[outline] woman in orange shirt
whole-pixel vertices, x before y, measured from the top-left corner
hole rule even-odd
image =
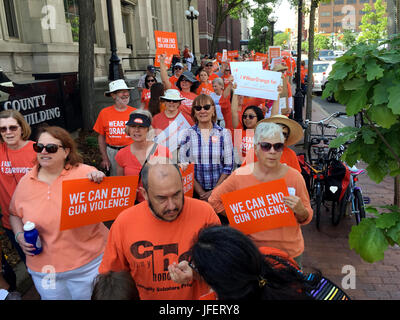
[[[274,123],[261,123],[256,126],[254,141],[255,149],[258,160],[257,162],[249,164],[234,171],[230,176],[214,189],[208,201],[213,207],[218,214],[226,215],[224,206],[221,199],[221,195],[234,191],[247,188],[255,185],[280,179],[284,179],[287,187],[292,189],[291,195],[283,197],[283,202],[287,207],[291,209],[297,222],[295,226],[286,226],[254,233],[248,235],[258,247],[273,247],[284,251],[301,266],[301,256],[304,250],[304,241],[301,229],[301,225],[308,224],[312,219],[313,214],[307,189],[303,177],[300,172],[284,164],[282,164],[280,160],[284,146],[284,138],[281,127]]]
[[[103,223],[98,223],[66,230],[60,231],[63,180],[86,179],[100,184],[106,174],[93,167],[83,164],[74,141],[67,131],[59,127],[50,126],[39,129],[37,142],[32,146],[37,153],[38,164],[20,180],[10,204],[10,223],[15,234],[15,238],[26,255],[28,271],[31,275],[37,290],[43,300],[90,300],[93,279],[97,276],[108,234],[108,230]],[[25,241],[23,226],[28,221],[35,223],[40,237],[43,250],[40,254],[35,255],[31,254],[35,247]]]
[[[199,72],[200,84],[196,91],[197,96],[198,95],[203,94],[209,95],[213,92],[213,86],[209,79],[208,73],[207,73],[204,69]]]
[[[160,97],[164,95],[164,85],[161,83],[156,82],[151,88],[150,91],[151,95],[150,96],[149,106],[148,109],[152,115],[153,116],[164,111],[166,106],[164,102],[162,101]]]
[[[142,91],[141,100],[141,104],[140,109],[144,109],[148,110],[149,103],[151,96],[151,88],[157,81],[155,77],[150,75],[147,75],[145,78],[145,87]]]
[[[18,183],[25,174],[30,171],[36,162],[36,154],[33,149],[33,141],[28,140],[31,134],[31,129],[22,114],[15,110],[10,109],[0,112],[0,161],[1,165],[0,184],[0,200],[2,219],[2,225],[10,241],[16,249],[22,261],[25,263],[26,259],[25,255],[21,248],[15,240],[15,236],[9,221],[9,207],[12,196]]]

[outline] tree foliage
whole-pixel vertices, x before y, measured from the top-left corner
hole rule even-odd
[[[376,0],[373,11],[372,6],[367,3],[365,3],[363,11],[366,13],[362,16],[360,28],[361,29],[361,33],[357,40],[359,42],[376,42],[379,40],[385,39],[387,36],[387,27],[386,4],[381,1],[383,0]]]
[[[393,177],[400,176],[400,89],[400,36],[396,35],[393,39],[384,42],[379,45],[375,43],[361,43],[351,48],[341,57],[337,59],[329,76],[328,84],[323,93],[323,99],[333,93],[337,101],[346,106],[346,112],[350,117],[361,112],[364,119],[364,126],[360,128],[346,127],[338,131],[342,134],[331,143],[331,147],[338,147],[346,142],[351,141],[342,158],[350,167],[360,160],[368,164],[367,171],[370,178],[379,184],[387,174]],[[359,225],[352,228],[349,241],[350,247],[356,250],[365,261],[372,262],[382,260],[388,245],[400,244],[400,209],[396,206],[384,207],[391,212],[379,214],[377,209],[369,209],[378,217],[363,219]],[[391,48],[386,48],[389,44]]]

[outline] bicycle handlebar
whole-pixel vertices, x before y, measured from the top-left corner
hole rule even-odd
[[[337,126],[324,123],[326,122],[333,118],[336,118],[344,115],[348,115],[344,112],[336,112],[325,118],[318,121],[312,121],[308,119],[305,120],[305,125],[312,124],[324,126],[328,128],[333,128],[337,129]]]

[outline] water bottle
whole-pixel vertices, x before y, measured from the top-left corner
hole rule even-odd
[[[42,246],[38,231],[35,227],[35,223],[28,221],[24,224],[23,230],[24,228],[24,237],[26,242],[32,244],[35,248],[35,250],[31,252],[35,255],[41,254],[42,250]]]

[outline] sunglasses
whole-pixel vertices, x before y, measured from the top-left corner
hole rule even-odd
[[[155,80],[153,79],[149,80],[146,80],[146,82],[155,82]]]
[[[18,130],[19,126],[17,125],[11,125],[13,126],[5,127],[0,127],[0,132],[2,133],[6,133],[9,129],[12,132],[14,132]]]
[[[277,143],[273,144],[266,142],[260,142],[259,144],[262,151],[266,152],[270,151],[272,147],[276,152],[280,152],[283,151],[284,145],[283,143]]]
[[[174,70],[181,70],[183,68],[181,67],[174,67]]]
[[[206,104],[208,105],[200,106],[193,106],[194,109],[199,112],[200,111],[203,109],[207,111],[210,110],[211,106],[210,104]]]
[[[38,143],[34,143],[33,146],[34,151],[37,153],[40,153],[44,150],[42,149],[46,149],[46,152],[51,153],[55,153],[58,151],[59,147],[64,148],[62,145],[52,144],[42,145],[44,144]]]
[[[207,64],[206,67],[212,67],[214,65],[212,64]]]
[[[166,99],[162,99],[166,102],[170,102],[175,103],[180,102],[178,99],[178,101]]]
[[[191,81],[185,78],[184,77],[181,81],[181,82],[185,82],[184,81],[192,83]]]
[[[244,113],[243,118],[244,119],[250,119],[251,120],[257,117],[258,116],[252,115],[245,115]]]

